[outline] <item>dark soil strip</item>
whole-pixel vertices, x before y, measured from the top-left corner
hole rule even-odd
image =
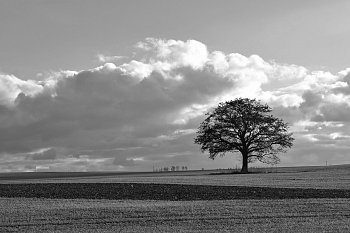
[[[38,184],[0,184],[0,197],[27,197],[62,199],[75,199],[79,198],[88,199],[113,199],[120,200],[124,199],[141,200],[169,200],[173,201],[180,200],[218,200],[241,199],[283,199],[290,198],[294,199],[299,198],[350,198],[350,190],[311,189],[291,188],[246,187],[234,186],[219,186],[197,185],[165,184],[126,183],[40,183]]]
[[[153,172],[20,172],[16,173],[0,173],[0,181],[3,180],[21,180],[42,179],[63,178],[70,178],[91,177],[116,176],[125,175],[138,175],[153,174]]]

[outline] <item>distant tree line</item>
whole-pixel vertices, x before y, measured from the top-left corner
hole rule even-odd
[[[162,172],[177,171],[187,171],[188,169],[188,167],[186,166],[169,166],[171,167],[166,166],[165,167],[155,168],[153,168],[153,172]]]

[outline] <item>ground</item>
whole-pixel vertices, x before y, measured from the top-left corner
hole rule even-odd
[[[152,173],[134,174],[96,173],[82,174],[33,174],[26,176],[22,174],[0,174],[0,232],[350,232],[350,166],[335,167],[292,169],[279,170],[279,173],[263,173],[242,175],[236,174],[232,175],[228,174],[220,175],[223,171],[205,171],[178,173],[166,173],[156,174]]]

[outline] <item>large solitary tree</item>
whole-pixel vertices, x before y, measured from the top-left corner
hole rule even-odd
[[[258,101],[254,99],[243,98],[239,98],[234,100],[221,103],[213,111],[206,114],[208,116],[199,126],[195,143],[200,144],[202,152],[208,151],[210,159],[214,159],[217,156],[223,156],[228,152],[240,152],[242,156],[242,173],[248,173],[248,163],[258,160],[264,163],[274,164],[279,162],[278,154],[285,151],[293,145],[292,143],[294,139],[288,131],[288,125],[281,119],[277,118],[269,113],[273,110],[266,104],[262,104]]]

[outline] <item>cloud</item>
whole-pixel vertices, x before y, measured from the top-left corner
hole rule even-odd
[[[20,93],[27,95],[32,97],[41,92],[42,92],[43,88],[43,87],[34,81],[31,80],[25,81],[18,78],[13,75],[1,74],[0,72],[0,105],[7,106],[12,106],[14,102],[14,101]]]
[[[126,58],[123,56],[109,56],[101,54],[99,54],[98,53],[97,58],[100,63],[108,63],[119,62],[120,60]]]
[[[136,165],[135,160],[132,158],[130,158],[128,159],[121,156],[118,156],[114,158],[113,163],[115,165],[123,167],[131,167]]]
[[[38,160],[52,160],[56,159],[56,150],[54,148],[50,148],[48,149],[42,149],[36,152],[30,153],[27,155],[27,159]]]
[[[127,63],[124,64],[120,66],[120,70],[126,75],[129,75],[133,77],[137,77],[139,80],[139,81],[149,76],[153,71],[153,67],[152,65],[143,63],[138,61],[132,60],[131,62]]]
[[[166,165],[166,163],[192,163],[192,168],[200,168],[207,165],[206,156],[200,154],[198,146],[193,144],[196,128],[204,118],[204,114],[220,102],[240,97],[258,98],[272,106],[276,115],[288,121],[295,134],[296,142],[307,142],[310,148],[306,148],[303,143],[296,143],[296,147],[287,157],[293,154],[294,159],[284,160],[290,165],[299,161],[301,154],[311,153],[313,147],[317,151],[320,144],[331,145],[341,145],[344,149],[350,147],[350,142],[348,137],[350,108],[349,69],[334,74],[324,71],[311,71],[302,66],[283,64],[265,60],[257,55],[246,56],[236,53],[226,54],[220,51],[209,51],[205,44],[195,40],[182,41],[148,38],[135,46],[135,55],[131,58],[98,55],[102,66],[80,71],[61,71],[45,74],[45,79],[38,81],[24,80],[9,74],[0,74],[0,155],[0,167],[11,166],[13,170],[23,170],[38,162],[43,166],[49,166],[51,170],[59,170],[65,167],[74,170],[125,170],[129,169],[142,170],[150,170],[155,163]],[[342,154],[343,149],[338,151],[339,163],[348,162]],[[218,160],[211,166],[227,166],[226,160]],[[318,165],[319,161],[316,155],[313,162]],[[27,154],[26,160],[21,155]]]

